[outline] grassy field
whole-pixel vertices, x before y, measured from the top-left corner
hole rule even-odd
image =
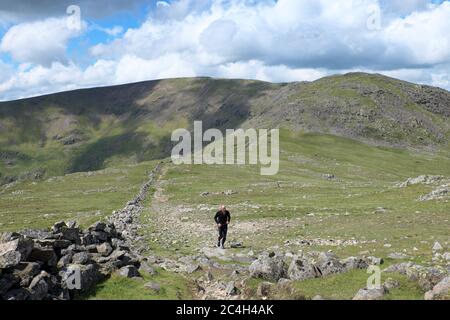
[[[98,285],[94,290],[81,299],[98,300],[177,300],[181,299],[185,300],[189,300],[193,298],[192,291],[193,282],[183,276],[167,272],[160,269],[155,276],[145,275],[139,279],[130,279],[114,275],[106,281]],[[150,282],[158,283],[161,288],[159,291],[150,290],[144,286]]]
[[[137,194],[148,173],[154,168],[156,162],[144,162],[138,165],[123,166],[92,172],[78,173],[55,177],[42,181],[21,181],[3,187],[0,192],[0,231],[15,231],[27,228],[47,228],[57,221],[77,220],[82,226],[86,226],[111,214],[112,211],[122,208],[125,204]]]
[[[229,240],[243,242],[244,249],[230,249],[229,253],[244,253],[278,248],[295,253],[301,250],[332,251],[343,258],[364,253],[384,258],[386,266],[399,261],[387,258],[390,253],[402,252],[410,256],[411,260],[423,264],[430,264],[432,256],[431,247],[436,240],[448,248],[450,240],[449,228],[450,204],[448,199],[420,202],[417,198],[432,191],[436,186],[420,185],[398,188],[397,184],[409,178],[425,174],[450,176],[450,154],[447,150],[431,153],[400,149],[370,146],[353,140],[327,135],[294,133],[282,130],[281,135],[281,161],[279,174],[275,176],[261,176],[258,166],[176,166],[167,162],[157,191],[164,200],[158,208],[152,198],[148,199],[142,217],[149,248],[154,254],[169,257],[197,254],[202,247],[213,245],[216,234],[211,220],[219,204],[225,203],[232,213],[233,220],[229,232]],[[75,219],[85,225],[105,217],[135,195],[147,174],[155,166],[154,161],[139,164],[125,165],[94,172],[72,174],[39,182],[21,182],[3,187],[0,196],[0,231],[51,226],[54,221]],[[123,279],[115,276],[101,285],[88,297],[94,299],[174,299],[191,297],[190,284],[192,280],[162,271],[155,278],[147,277],[143,280]],[[295,283],[295,296],[281,298],[310,297],[320,294],[325,298],[348,299],[364,286],[367,275],[364,270]],[[421,299],[423,294],[416,284],[401,276],[388,275],[400,281],[402,287],[392,291],[385,299]],[[345,241],[356,240],[356,244],[342,245],[313,243],[310,247],[297,244],[298,240],[314,240],[319,238]],[[144,288],[145,282],[154,280],[163,284],[165,289],[156,295]],[[234,191],[230,196],[222,193],[228,190]],[[326,175],[334,175],[329,180]]]

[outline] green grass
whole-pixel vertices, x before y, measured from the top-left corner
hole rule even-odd
[[[132,279],[114,275],[106,281],[98,285],[93,292],[92,292],[81,298],[93,300],[189,300],[193,298],[191,293],[192,281],[180,275],[159,269],[155,276],[144,275],[142,279]],[[157,292],[145,288],[145,284],[149,282],[156,282],[161,286],[161,290]]]
[[[141,186],[147,178],[147,174],[154,168],[157,162],[144,162],[138,165],[121,166],[93,172],[71,174],[64,176],[51,178],[40,182],[24,181],[2,188],[0,195],[0,231],[15,231],[27,228],[46,228],[61,220],[76,220],[85,226],[109,216],[113,210],[118,210],[137,194]]]
[[[405,188],[396,188],[394,184],[422,174],[450,175],[450,160],[447,154],[418,152],[400,149],[369,146],[356,141],[327,135],[297,134],[283,131],[281,135],[282,156],[279,174],[273,177],[259,175],[259,167],[245,166],[171,166],[165,178],[165,192],[173,206],[180,205],[194,209],[190,219],[205,225],[210,224],[215,209],[223,202],[229,207],[234,217],[229,236],[242,241],[250,248],[262,249],[282,243],[286,240],[309,238],[329,238],[347,240],[354,238],[361,241],[371,241],[362,245],[342,247],[316,247],[311,249],[326,250],[331,249],[344,256],[357,254],[368,249],[374,255],[385,257],[391,252],[405,250],[419,262],[430,262],[433,241],[448,242],[448,221],[450,217],[450,202],[443,200],[420,202],[417,198],[432,191],[433,186],[418,185]],[[251,226],[248,230],[233,231],[233,227],[246,223],[269,226],[256,233]],[[219,193],[231,189],[237,192],[234,196],[224,196]],[[321,176],[329,173],[334,174],[337,179],[329,181]],[[199,204],[213,208],[207,212],[197,210]],[[191,247],[179,250],[194,250],[199,240],[193,240]],[[200,194],[205,191],[220,194],[204,197]],[[385,208],[385,213],[373,213],[380,207]],[[383,247],[389,242],[393,248]]]
[[[433,153],[371,146],[353,140],[327,135],[294,133],[283,130],[281,134],[281,161],[279,174],[275,176],[261,176],[258,166],[207,166],[195,165],[177,166],[166,163],[167,173],[162,177],[164,193],[168,198],[167,205],[177,212],[179,206],[193,208],[188,221],[211,228],[211,233],[198,232],[195,228],[183,235],[184,241],[153,242],[153,234],[163,227],[150,222],[161,213],[152,211],[150,198],[146,203],[142,221],[150,223],[145,231],[149,238],[149,247],[154,254],[173,257],[198,253],[198,249],[208,244],[215,235],[211,221],[217,205],[225,203],[232,212],[232,223],[229,230],[229,239],[243,242],[246,248],[235,252],[252,250],[256,252],[280,246],[286,251],[310,250],[333,251],[341,258],[366,252],[384,258],[387,265],[398,262],[387,258],[388,253],[405,251],[416,263],[431,264],[431,248],[435,240],[445,244],[448,240],[448,221],[450,217],[450,203],[445,200],[421,202],[416,199],[432,190],[433,186],[418,185],[399,189],[394,184],[422,174],[450,175],[449,153],[445,150]],[[0,195],[0,230],[15,230],[31,227],[47,227],[57,220],[77,219],[86,225],[107,215],[113,210],[121,208],[137,191],[156,162],[146,162],[87,173],[77,173],[40,182],[21,182],[4,189]],[[156,297],[143,289],[144,282],[114,277],[102,284],[91,298],[100,299],[145,299],[189,297],[189,281],[172,274],[161,272],[159,282],[167,281],[161,294]],[[364,285],[368,275],[363,271],[355,271],[350,273],[296,283],[296,295],[311,297],[318,294],[331,299],[349,299]],[[285,240],[316,239],[316,238],[366,241],[367,243],[349,246],[310,246],[284,245]],[[388,275],[401,281],[401,287],[392,291],[385,299],[421,299],[424,295],[415,284],[400,276]],[[239,192],[230,196],[219,194],[229,189]],[[324,179],[323,174],[335,174],[335,180]],[[379,206],[385,208],[386,213],[374,213]],[[205,191],[218,194],[205,197],[200,194]],[[209,211],[200,211],[199,206],[211,207]],[[163,232],[160,237],[169,236]]]

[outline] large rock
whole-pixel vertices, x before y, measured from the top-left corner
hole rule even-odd
[[[401,274],[406,275],[408,269],[414,265],[412,262],[405,262],[401,263],[392,265],[387,268],[383,270],[383,272],[392,273],[397,273]]]
[[[255,278],[259,278],[271,281],[277,281],[281,278],[285,277],[287,270],[287,266],[284,260],[284,257],[277,255],[272,256],[261,256],[251,264],[249,268],[250,276]]]
[[[28,287],[30,284],[33,278],[40,273],[41,269],[41,265],[39,263],[33,262],[22,262],[15,267],[12,273],[12,274],[20,279],[20,286],[24,287]]]
[[[66,227],[68,228],[63,228],[60,233],[62,239],[71,241],[72,242],[77,244],[81,244],[80,231],[78,228],[70,228]]]
[[[98,267],[94,264],[84,265],[80,265],[72,264],[61,270],[59,274],[61,278],[61,285],[62,287],[71,291],[78,291],[85,292],[92,288],[95,284],[103,279],[103,275],[99,271]]]
[[[321,252],[319,256],[315,265],[317,270],[320,275],[325,276],[332,274],[341,273],[345,271],[345,267],[344,266],[333,253],[327,253]]]
[[[98,222],[94,223],[90,228],[89,226],[89,231],[104,231],[106,228],[106,224],[103,222]]]
[[[0,269],[5,269],[13,267],[19,264],[21,259],[21,256],[19,252],[15,251],[7,251],[0,253]]]
[[[381,288],[377,289],[371,289],[363,288],[365,289],[360,289],[357,293],[353,298],[353,300],[381,300],[383,297],[387,292],[387,290],[382,286]]]
[[[450,300],[450,276],[447,276],[434,286],[432,290],[426,292],[425,296],[425,300]]]
[[[74,254],[72,258],[72,264],[83,264],[81,265],[87,264],[90,260],[89,254],[86,252],[81,252]]]
[[[356,269],[367,269],[369,265],[368,265],[367,261],[361,258],[352,256],[342,260],[339,262],[342,264],[345,271],[348,271]]]
[[[240,294],[240,290],[236,287],[234,281],[232,281],[228,283],[225,289],[225,294],[228,296],[235,296]]]
[[[308,279],[315,278],[321,275],[320,271],[317,268],[309,259],[302,257],[294,257],[291,263],[287,272],[288,277],[292,280],[303,280]]]
[[[48,278],[49,280],[50,276],[47,272],[43,271],[41,273],[34,278],[33,279],[28,289],[30,293],[30,299],[33,300],[42,300],[47,296],[49,289]]]
[[[32,240],[21,236],[11,241],[0,243],[0,269],[4,269],[12,267],[16,265],[21,261],[26,261],[28,258],[33,248],[34,244]]]
[[[96,248],[98,253],[105,257],[109,256],[112,253],[113,249],[111,245],[108,243],[106,242],[102,244],[97,246]]]
[[[42,247],[38,245],[35,245],[35,246],[31,252],[29,259],[30,262],[41,262],[47,265],[52,267],[56,265],[58,261],[57,256],[53,248],[46,247]]]
[[[131,266],[126,266],[121,268],[118,273],[120,273],[118,274],[124,277],[131,278],[141,277],[139,276],[141,276],[138,270],[134,265],[129,265]]]

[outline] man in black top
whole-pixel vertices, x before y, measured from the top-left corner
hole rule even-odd
[[[225,209],[227,208],[223,205],[221,205],[220,209],[216,214],[214,218],[215,221],[218,227],[219,235],[218,241],[218,245],[217,245],[219,248],[224,249],[224,245],[226,240],[228,225],[229,224],[231,219],[230,212]]]

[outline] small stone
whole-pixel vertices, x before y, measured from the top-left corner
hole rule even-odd
[[[74,254],[72,258],[72,263],[74,264],[78,264],[83,265],[88,263],[90,259],[89,258],[89,254],[86,252],[81,252]]]
[[[235,285],[233,281],[230,281],[226,287],[225,291],[226,295],[231,296],[239,295],[240,291]]]
[[[119,275],[124,276],[122,277],[133,278],[140,277],[140,275],[138,269],[133,265],[129,265],[131,266],[126,266],[121,268],[119,271]]]
[[[113,249],[111,245],[108,243],[106,242],[102,244],[97,246],[96,247],[98,253],[105,257],[109,256],[112,253]]]
[[[144,285],[145,288],[150,290],[156,293],[159,293],[161,289],[161,288],[160,284],[159,284],[155,282],[149,282]]]
[[[261,283],[260,283],[257,289],[257,296],[260,297],[268,297],[273,286],[273,284],[269,282],[263,282]]]
[[[435,251],[439,251],[443,249],[442,245],[438,242],[434,242],[436,243],[434,244],[432,250]]]

